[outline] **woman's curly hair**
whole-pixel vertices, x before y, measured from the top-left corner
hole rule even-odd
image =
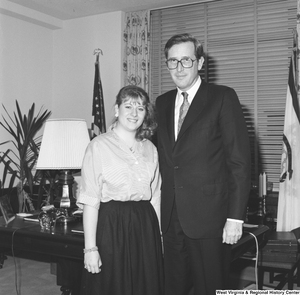
[[[137,86],[132,85],[128,85],[120,89],[119,93],[117,94],[116,101],[115,105],[119,106],[126,101],[130,99],[136,100],[141,99],[142,103],[146,110],[146,114],[142,125],[138,129],[136,133],[136,139],[141,140],[145,139],[150,139],[153,135],[157,127],[157,124],[155,118],[155,114],[154,105],[150,101],[148,94],[145,90]],[[119,119],[115,117],[114,122],[115,122]]]

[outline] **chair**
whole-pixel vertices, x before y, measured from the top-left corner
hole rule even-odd
[[[278,261],[278,252],[274,251],[274,261],[272,261],[272,257],[269,257],[273,254],[269,254],[268,261],[264,261],[263,254],[264,250],[260,256],[258,267],[258,288],[263,290],[264,272],[269,272],[269,282],[272,283],[275,281],[279,281],[279,284],[274,289],[282,289],[287,282],[289,290],[293,290],[293,285],[295,281],[299,287],[300,285],[300,273],[298,270],[300,263],[299,238],[300,240],[300,227],[290,231],[294,234],[296,241],[297,239],[297,244],[296,253],[294,253],[295,257],[292,262],[289,258],[290,261]],[[288,254],[288,252],[283,250],[282,253],[283,255]],[[271,249],[272,245],[269,245],[268,249]]]

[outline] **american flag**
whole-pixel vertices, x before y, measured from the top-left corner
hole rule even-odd
[[[105,115],[104,102],[102,86],[100,75],[99,62],[99,54],[97,54],[97,58],[95,64],[95,76],[94,81],[93,102],[93,107],[92,111],[93,121],[91,125],[92,137],[92,138],[102,133],[106,133]]]

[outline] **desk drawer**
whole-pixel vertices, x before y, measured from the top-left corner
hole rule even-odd
[[[80,248],[75,244],[52,240],[44,241],[36,239],[32,239],[31,237],[25,237],[15,236],[15,247],[28,251],[40,253],[50,253],[54,256],[67,257],[73,258],[76,257],[79,259],[83,259],[83,251],[82,253],[83,246],[83,242]]]
[[[298,254],[298,243],[294,233],[290,232],[273,232],[270,236],[268,242],[262,250],[262,261],[269,262],[296,262]]]
[[[298,256],[297,252],[285,252],[267,251],[263,251],[262,254],[262,261],[265,262],[296,262],[297,260],[297,256]]]

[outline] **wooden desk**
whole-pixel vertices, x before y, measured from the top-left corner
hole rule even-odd
[[[57,224],[53,232],[42,231],[39,224],[37,222],[25,221],[21,217],[17,217],[12,222],[6,225],[0,221],[0,247],[5,248],[11,248],[12,244],[14,249],[18,249],[38,253],[74,259],[83,259],[83,250],[84,246],[83,235],[73,234],[71,230],[78,227],[78,223],[70,223],[65,228],[63,224]]]
[[[240,257],[247,252],[253,249],[255,249],[256,246],[256,242],[254,236],[250,234],[250,233],[254,234],[257,239],[258,244],[259,248],[262,248],[267,242],[268,241],[268,237],[269,227],[264,225],[259,225],[258,227],[248,228],[243,227],[243,234],[242,238],[238,241],[238,243],[233,245],[232,248],[232,253],[231,257],[233,261]]]
[[[12,245],[14,249],[18,249],[31,252],[49,255],[60,258],[66,265],[75,263],[80,267],[79,271],[81,272],[83,265],[83,255],[84,241],[83,234],[77,234],[72,232],[72,229],[82,229],[82,223],[69,223],[65,228],[63,224],[57,224],[55,229],[52,232],[42,231],[38,223],[28,221],[24,221],[22,217],[17,217],[12,222],[7,225],[0,218],[0,248],[5,249],[11,249]],[[232,260],[236,259],[254,247],[255,247],[255,240],[253,236],[245,232],[238,243],[232,246]],[[263,225],[256,228],[247,229],[244,231],[251,231],[257,238],[260,245],[264,242],[266,238],[265,234],[269,231],[268,227]],[[61,290],[67,294],[69,289],[72,289],[72,286],[68,286],[69,282],[65,283],[58,284],[62,286]],[[74,281],[78,281],[78,275],[75,275]]]
[[[81,223],[69,223],[66,227],[62,224],[57,224],[55,228],[52,232],[42,231],[38,223],[30,221],[24,221],[22,217],[17,217],[10,223],[7,226],[1,216],[0,221],[0,255],[3,250],[9,250],[13,247],[14,250],[18,250],[48,255],[55,257],[58,263],[57,268],[57,283],[61,288],[62,294],[70,294],[71,290],[74,289],[72,295],[79,294],[79,287],[83,265],[83,254],[84,242],[83,235],[72,233],[71,229],[82,228]]]

